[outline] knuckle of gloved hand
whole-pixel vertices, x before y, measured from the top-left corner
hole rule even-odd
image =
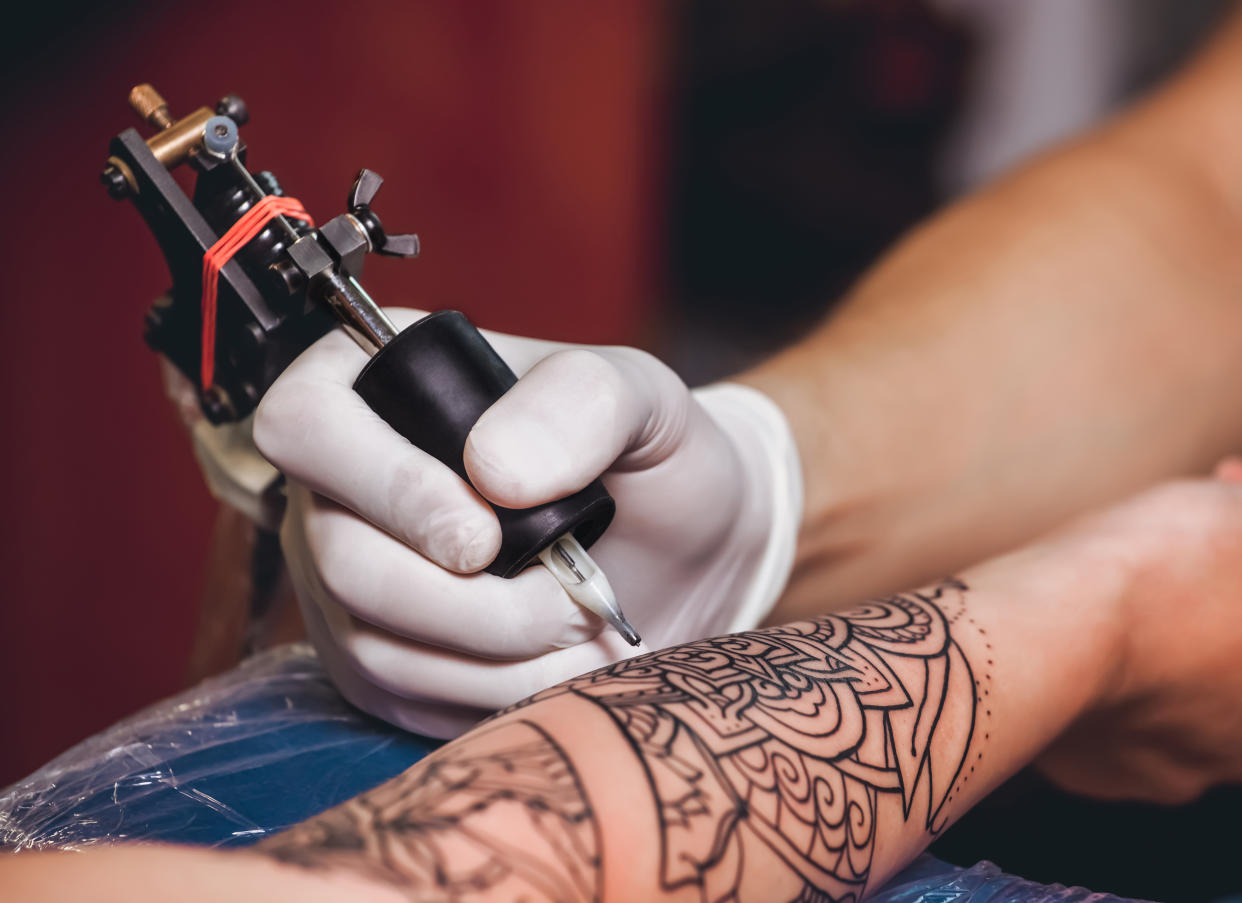
[[[404,696],[413,688],[404,686],[400,676],[411,672],[410,663],[400,664],[395,659],[398,654],[410,659],[419,654],[411,650],[398,651],[386,640],[377,635],[373,629],[356,629],[338,640],[341,650],[356,672],[367,682],[386,691]]]
[[[660,389],[683,386],[682,380],[673,369],[650,352],[629,346],[612,346],[604,350],[622,381],[629,385],[641,380],[651,384]]]
[[[458,572],[472,572],[486,565],[499,550],[500,530],[496,518],[451,471],[439,464],[421,460],[410,460],[397,465],[390,475],[382,526],[403,542],[442,566]]]
[[[466,465],[471,478],[490,499],[503,505],[520,507],[548,500],[548,494],[563,491],[582,481],[584,468],[590,469],[600,453],[599,443],[612,431],[624,386],[623,376],[609,359],[589,349],[568,349],[548,356],[478,421],[467,440]]]
[[[378,514],[383,518],[383,525],[408,544],[418,547],[427,536],[429,520],[444,507],[445,494],[428,475],[428,461],[405,459],[392,465],[385,476],[386,487]]]
[[[305,518],[304,534],[316,575],[325,593],[334,601],[352,611],[355,607],[351,600],[357,596],[364,573],[360,563],[367,560],[365,544],[356,541],[344,527],[341,513],[311,511]]]
[[[470,573],[481,569],[494,559],[501,543],[501,533],[498,521],[491,515],[462,510],[461,506],[447,505],[428,512],[420,529],[421,540],[420,551],[441,566],[460,573]]]
[[[642,354],[635,349],[617,349],[613,354],[606,350],[582,349],[570,349],[553,356],[556,360],[557,371],[552,374],[557,383],[566,386],[566,393],[572,404],[563,414],[575,420],[584,416],[612,418],[618,405],[630,392],[632,375],[628,366],[629,352]]]
[[[630,436],[624,467],[651,466],[661,461],[680,446],[692,421],[693,400],[690,391],[677,373],[649,352],[629,347],[608,349],[625,381],[627,402],[637,405],[630,422],[634,431]]]
[[[614,362],[607,350],[590,348],[571,348],[555,352],[545,359],[544,366],[557,371],[557,377],[571,376],[587,385],[614,385],[620,380],[620,375]]]
[[[656,441],[674,441],[682,435],[688,420],[692,401],[689,390],[679,375],[670,367],[647,351],[629,347],[618,347],[610,350],[625,386],[625,397],[640,405],[645,416],[640,419],[643,443],[649,445]]]
[[[370,654],[370,644],[355,628],[344,632],[335,632],[333,638],[340,653],[359,676],[367,683],[378,686],[384,686],[383,682],[377,679],[384,669],[377,667]]]
[[[579,420],[592,403],[616,397],[624,389],[624,378],[612,360],[591,349],[568,349],[553,353],[544,359],[507,395],[486,412],[476,425],[474,435],[480,451],[494,451],[493,447],[523,436],[535,436],[530,430],[531,424],[562,428]]]

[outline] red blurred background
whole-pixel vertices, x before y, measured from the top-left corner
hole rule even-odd
[[[0,304],[0,431],[0,470],[7,509],[0,552],[0,787],[18,778],[74,742],[181,686],[199,601],[214,503],[203,487],[186,440],[162,393],[156,360],[142,342],[142,313],[169,282],[161,255],[136,211],[110,199],[97,181],[112,135],[138,122],[125,103],[131,85],[151,81],[178,116],[231,92],[246,98],[253,119],[244,130],[252,169],[268,169],[321,220],[340,212],[356,169],[369,166],[388,179],[375,206],[392,229],[420,232],[424,255],[413,263],[377,259],[368,264],[368,288],[383,303],[460,308],[489,328],[570,340],[635,343],[644,333],[658,235],[655,194],[662,64],[655,4],[550,2],[304,3],[290,7],[221,0],[210,4],[73,4],[60,21],[44,10],[28,32],[14,22],[7,79],[10,132],[0,151],[7,186],[6,289]]]

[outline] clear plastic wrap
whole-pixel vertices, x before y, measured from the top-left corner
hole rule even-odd
[[[436,746],[439,742],[400,732],[351,708],[334,690],[308,644],[292,644],[261,653],[234,670],[148,708],[73,747],[25,779],[0,792],[0,848],[14,851],[50,847],[73,848],[128,839],[227,846],[254,842],[363,791],[404,770]]]
[[[982,861],[969,868],[957,868],[925,854],[892,879],[887,885],[868,898],[869,903],[997,903],[1139,903],[1107,894],[1095,893],[1080,887],[1066,887],[1058,884],[1044,885],[1007,874],[991,862]]]
[[[46,848],[79,849],[96,844],[123,841],[172,842],[217,847],[246,845],[309,817],[396,775],[432,750],[439,742],[401,732],[350,707],[332,687],[309,645],[292,644],[257,655],[233,671],[148,708],[68,750],[35,773],[0,792],[0,849],[11,851]],[[924,855],[871,897],[877,903],[1112,903],[1120,899],[1075,888],[1039,885],[1004,873],[987,861],[964,870]]]

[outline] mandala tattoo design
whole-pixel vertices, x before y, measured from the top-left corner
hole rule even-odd
[[[968,760],[978,708],[991,677],[978,682],[949,628],[965,617],[963,583],[948,580],[932,590],[891,596],[838,615],[673,647],[612,665],[545,691],[494,717],[512,714],[544,699],[568,693],[602,708],[624,735],[640,764],[658,816],[659,890],[690,892],[706,903],[770,903],[775,882],[787,883],[791,873],[801,888],[788,903],[856,903],[866,890],[873,858],[878,812],[892,812],[937,834],[947,823],[946,804],[975,769]],[[601,883],[599,826],[572,765],[551,737],[532,721],[495,720],[473,735],[466,754],[450,746],[404,776],[268,843],[268,851],[282,860],[321,867],[354,867],[363,858],[369,875],[409,890],[412,899],[465,901],[481,891],[497,892],[497,899],[597,900]],[[503,838],[483,827],[499,805],[519,816]],[[945,615],[951,595],[958,608]]]
[[[642,764],[660,809],[662,889],[697,886],[704,901],[770,901],[771,867],[792,868],[806,884],[797,901],[856,901],[865,889],[872,857],[878,796],[889,793],[900,800],[907,820],[918,806],[929,832],[938,833],[945,825],[944,805],[965,763],[974,726],[975,683],[971,670],[936,603],[946,592],[966,588],[954,580],[928,593],[899,594],[840,615],[675,647],[610,666],[547,692],[575,692],[604,707],[629,739]]]
[[[396,779],[260,844],[257,850],[283,862],[321,870],[343,869],[401,889],[411,900],[456,903],[481,899],[552,900],[577,903],[599,899],[599,831],[576,773],[556,743],[536,724],[515,720],[475,734],[466,753],[448,745]]]

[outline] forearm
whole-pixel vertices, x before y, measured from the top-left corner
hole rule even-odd
[[[676,647],[622,663],[554,688],[479,727],[390,783],[259,846],[268,856],[322,873],[360,876],[419,900],[454,890],[463,899],[714,899],[732,887],[739,901],[794,898],[812,888],[838,899],[875,887],[991,787],[1023,764],[1102,693],[1117,664],[1114,570],[1053,543],[994,563],[939,587],[887,599],[843,615]]]
[[[344,870],[330,875],[300,872],[263,858],[201,848],[130,844],[122,846],[97,846],[81,852],[34,852],[0,856],[0,898],[23,903],[129,903],[177,901],[181,903],[387,903],[400,903],[407,898],[398,891]]]
[[[1242,86],[1242,20],[1234,20],[1213,50],[1163,92],[1089,138],[1043,159],[946,211],[910,235],[858,286],[834,317],[802,344],[743,378],[774,397],[790,417],[803,457],[807,494],[799,558],[789,593],[773,619],[785,620],[948,572],[1021,542],[1072,514],[1169,475],[1204,470],[1219,456],[1242,445],[1242,412],[1227,388],[1242,383],[1242,128],[1235,99]]]

